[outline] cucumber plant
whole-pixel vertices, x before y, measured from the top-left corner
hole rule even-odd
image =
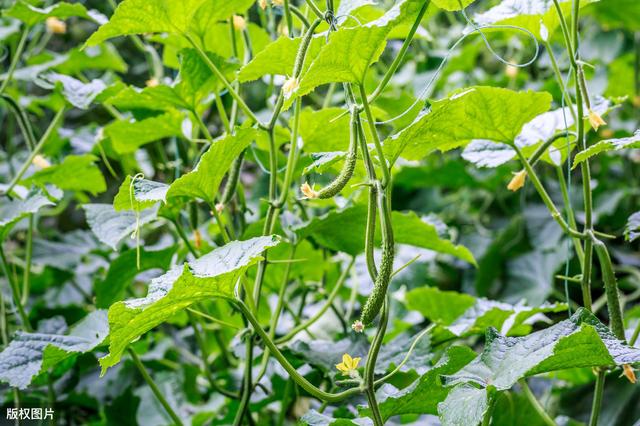
[[[0,75],[0,263],[0,394],[8,421],[39,420],[57,424],[234,424],[332,424],[555,425],[560,424],[633,425],[640,419],[635,369],[640,365],[639,174],[640,6],[629,0],[258,0],[73,1],[11,0],[3,3],[0,24],[3,70]]]

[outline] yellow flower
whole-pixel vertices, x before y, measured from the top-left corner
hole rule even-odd
[[[158,79],[154,78],[152,78],[146,81],[146,86],[149,87],[155,87],[159,85],[159,83]]]
[[[242,31],[246,29],[246,23],[245,19],[241,16],[237,15],[233,15],[233,25],[236,31]]]
[[[508,189],[512,191],[517,191],[524,186],[527,174],[525,170],[521,170],[520,172],[514,174],[514,176],[507,186]]]
[[[349,354],[345,353],[342,358],[342,363],[336,364],[336,368],[340,371],[345,375],[353,376],[353,375],[357,374],[357,368],[359,363],[361,359],[360,357],[352,358]]]
[[[304,196],[310,199],[318,198],[318,194],[308,183],[304,182],[306,183],[302,184],[300,189]]]
[[[591,125],[593,129],[597,131],[600,126],[608,124],[602,119],[602,118],[599,114],[590,109],[589,108],[588,118]]]
[[[57,34],[65,34],[66,32],[66,23],[63,21],[55,17],[50,17],[46,19],[46,25],[47,29],[50,33]]]
[[[39,154],[33,158],[32,163],[36,166],[41,169],[44,169],[50,167],[51,165],[48,160],[41,155]]]
[[[634,384],[637,382],[635,374],[633,368],[628,364],[624,364],[623,367],[623,375],[628,379],[630,383]]]
[[[265,10],[267,6],[267,1],[265,0],[259,0],[258,3],[259,7],[263,10]]]

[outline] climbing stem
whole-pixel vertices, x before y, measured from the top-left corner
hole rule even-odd
[[[28,36],[30,28],[29,26],[25,26],[20,37],[18,44],[14,53],[5,78],[0,86],[0,94],[4,93],[7,86],[12,79],[13,75],[21,56],[25,46]]]
[[[227,79],[224,75],[195,40],[189,34],[184,37],[186,37],[189,42],[195,49],[198,54],[207,66],[219,80],[227,90],[228,92],[251,121],[261,126],[261,122],[245,102],[236,90]]]
[[[388,296],[386,296],[382,307],[380,321],[367,356],[367,361],[365,367],[364,385],[367,398],[374,422],[375,426],[383,426],[384,422],[376,399],[375,390],[375,366],[377,359],[385,334],[389,316],[389,305]]]
[[[0,260],[2,264],[3,271],[5,275],[11,291],[13,300],[23,325],[24,330],[28,332],[33,331],[27,314],[21,301],[21,298],[19,292],[18,284],[15,280],[6,257],[2,243],[0,240]]]
[[[592,404],[592,408],[590,417],[589,426],[598,426],[598,420],[601,408],[603,395],[604,391],[605,375],[606,371],[602,369],[598,371],[596,378],[594,393]]]
[[[385,189],[390,183],[390,173],[388,165],[385,158],[381,142],[375,125],[375,121],[368,102],[367,99],[367,95],[364,87],[361,83],[359,87],[362,105],[373,139],[376,151],[382,172],[383,177],[382,182],[382,188]]]
[[[526,397],[536,412],[544,422],[547,426],[557,426],[557,424],[549,415],[533,393],[526,381],[526,379],[520,379],[519,383]]]
[[[284,336],[276,339],[275,344],[283,344],[290,340],[300,332],[308,328],[324,315],[325,312],[330,308],[346,279],[355,261],[355,257],[352,257],[348,265],[343,271],[335,285],[324,304],[315,314],[305,321],[299,324],[290,331]]]
[[[128,351],[136,367],[156,398],[160,403],[176,425],[182,426],[184,424],[170,405],[153,379],[148,373],[138,356],[132,348],[128,348]]]
[[[606,294],[610,325],[611,329],[618,339],[625,341],[625,332],[622,311],[620,305],[620,298],[617,283],[610,256],[604,243],[591,234],[591,240],[599,261]]]
[[[33,161],[36,156],[42,149],[45,143],[47,142],[53,131],[57,126],[63,116],[65,109],[63,106],[56,114],[40,139],[16,174],[13,178],[4,192],[5,194],[9,194],[18,183]]]
[[[323,401],[332,402],[338,402],[356,394],[360,393],[364,390],[359,387],[354,387],[338,393],[330,393],[322,390],[315,386],[300,374],[289,362],[266,332],[260,325],[258,320],[249,309],[243,301],[235,299],[231,301],[242,313],[249,322],[254,330],[262,340],[267,348],[269,348],[270,352],[298,385],[311,395]]]

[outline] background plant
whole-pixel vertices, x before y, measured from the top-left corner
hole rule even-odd
[[[19,0],[3,5],[0,34],[3,45],[0,229],[2,270],[0,379],[5,407],[56,407],[56,424],[410,424],[636,424],[640,416],[634,367],[639,363],[638,181],[639,5],[629,0],[510,1],[410,0],[395,1],[186,0],[65,3]]]

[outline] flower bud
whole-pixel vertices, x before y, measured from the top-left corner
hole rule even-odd
[[[238,31],[242,31],[246,29],[246,22],[243,16],[235,15],[233,17],[233,23],[234,29]]]
[[[48,17],[46,20],[46,26],[48,31],[53,34],[65,34],[67,27],[65,22],[55,17]]]

